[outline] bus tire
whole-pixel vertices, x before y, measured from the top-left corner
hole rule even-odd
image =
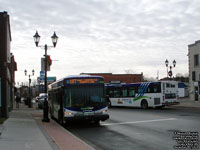
[[[51,119],[53,119],[52,111],[51,107],[49,107],[50,115]]]
[[[94,120],[94,124],[98,126],[100,125],[100,120]]]
[[[164,106],[157,106],[156,109],[160,109],[164,108]]]
[[[148,102],[146,100],[142,100],[141,103],[141,108],[143,109],[147,109],[148,107]]]
[[[60,108],[58,115],[58,120],[59,124],[64,125],[64,121],[63,112]]]

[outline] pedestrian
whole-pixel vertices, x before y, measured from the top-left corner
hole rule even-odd
[[[20,96],[17,95],[16,98],[16,108],[19,108],[20,98],[21,100]]]

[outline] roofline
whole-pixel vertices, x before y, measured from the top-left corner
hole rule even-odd
[[[7,12],[5,11],[1,12],[0,13],[1,15],[2,13],[3,17],[6,17],[6,20],[8,24],[8,25],[9,30],[8,28],[9,32],[10,41],[12,41],[11,33],[10,22],[10,18]]]
[[[200,40],[196,41],[194,42],[196,43],[190,44],[189,43],[188,47],[194,46],[199,43],[200,43]]]
[[[67,79],[71,79],[82,78],[100,78],[105,79],[101,76],[87,75],[71,75],[64,77],[50,84],[51,85],[56,84],[54,83],[62,82]]]
[[[143,73],[139,74],[119,74],[105,73],[80,73],[80,75],[143,75]]]

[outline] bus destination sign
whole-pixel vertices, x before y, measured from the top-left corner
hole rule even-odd
[[[84,78],[86,79],[82,78],[84,79],[71,79],[67,80],[67,84],[93,84],[104,83],[104,81],[100,79],[94,78]]]

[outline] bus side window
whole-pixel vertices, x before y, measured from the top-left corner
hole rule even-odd
[[[129,97],[135,97],[135,89],[134,88],[130,88],[128,89]]]
[[[151,88],[149,87],[148,86],[147,93],[151,93]]]
[[[127,97],[128,95],[127,88],[123,88],[125,89],[122,89],[122,97]]]
[[[121,97],[120,90],[119,88],[115,88],[113,91],[113,97],[117,98]]]
[[[169,88],[170,86],[170,84],[168,83],[166,83],[166,87]]]
[[[165,90],[165,83],[161,84],[163,85],[163,93]]]
[[[114,97],[113,90],[114,89],[109,89],[109,91],[108,93],[109,97],[112,97],[110,98]]]
[[[158,90],[156,86],[155,86],[153,90],[154,93],[157,93]]]
[[[171,87],[174,88],[175,88],[175,84],[171,84]]]

